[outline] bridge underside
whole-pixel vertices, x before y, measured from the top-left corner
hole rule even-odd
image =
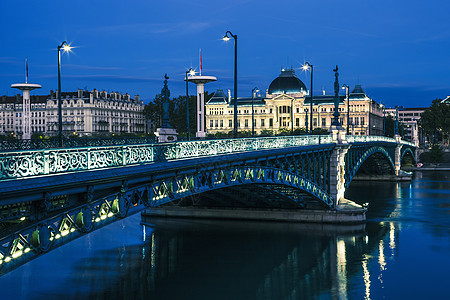
[[[270,184],[251,184],[218,189],[187,197],[174,201],[168,203],[162,206],[198,207],[207,208],[254,208],[269,209],[273,208],[280,209],[329,209],[329,207],[316,197],[301,190],[286,186],[281,186]]]

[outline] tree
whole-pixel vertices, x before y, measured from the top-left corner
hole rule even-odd
[[[186,96],[179,96],[175,98],[169,99],[169,113],[170,125],[177,130],[180,136],[187,136],[187,109]],[[150,120],[152,126],[152,130],[155,130],[161,126],[163,114],[163,106],[162,108],[163,97],[161,94],[157,94],[154,100],[152,101],[144,107],[144,113],[146,120]],[[190,136],[194,137],[197,130],[197,106],[196,96],[189,96],[189,110]],[[205,91],[205,103],[213,96]]]
[[[420,122],[423,132],[429,136],[433,136],[433,143],[434,139],[441,140],[445,140],[449,143],[450,125],[450,105],[443,103],[441,99],[435,99],[430,107],[426,110],[424,112],[421,117]]]

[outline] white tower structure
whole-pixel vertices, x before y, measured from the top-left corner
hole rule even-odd
[[[207,76],[200,75],[196,76],[188,76],[188,81],[197,84],[197,127],[196,138],[203,138],[206,136],[205,129],[205,110],[204,89],[204,85],[207,83],[218,80],[213,76]]]
[[[41,88],[41,85],[37,84],[21,83],[17,83],[19,84],[13,84],[12,83],[11,88],[15,88],[19,89],[23,91],[23,101],[22,110],[23,108],[22,117],[22,139],[31,139],[31,116],[30,107],[31,109],[30,100],[30,91],[39,88]]]

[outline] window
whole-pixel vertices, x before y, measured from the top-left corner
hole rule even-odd
[[[264,124],[264,119],[261,119],[261,127],[262,127],[266,126]]]
[[[220,120],[220,127],[223,127],[223,120]]]
[[[227,126],[231,128],[232,126],[232,120],[229,120],[229,126]]]
[[[214,127],[213,126],[213,120],[210,120],[210,128]]]
[[[269,126],[272,127],[273,127],[273,120],[271,117],[269,120]]]
[[[366,124],[364,124],[365,122],[364,117],[361,117],[361,124],[362,126]]]
[[[313,121],[313,126],[316,127],[317,127],[317,118],[314,118]]]
[[[245,119],[245,127],[248,127],[248,119]]]
[[[322,127],[325,127],[326,125],[326,118],[322,118],[321,123],[322,121]]]
[[[218,127],[218,120],[215,120],[215,127]]]
[[[299,118],[296,118],[296,125],[295,126],[299,127],[300,126],[300,122]]]

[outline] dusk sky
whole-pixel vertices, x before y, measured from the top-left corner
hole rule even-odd
[[[314,65],[314,94],[333,94],[334,66],[339,65],[340,84],[347,84],[353,89],[355,84],[361,84],[366,93],[375,100],[388,106],[427,107],[434,98],[444,98],[450,94],[450,28],[447,24],[450,2],[443,0],[418,1],[356,0],[289,1],[245,0],[212,1],[200,0],[191,1],[173,0],[160,1],[144,0],[48,1],[1,1],[0,95],[14,95],[20,91],[10,88],[11,84],[25,81],[25,58],[29,61],[29,83],[41,84],[42,88],[32,94],[45,94],[57,89],[57,46],[65,40],[75,47],[71,53],[62,53],[62,91],[75,91],[79,88],[91,90],[96,89],[140,95],[146,104],[160,93],[163,86],[164,74],[168,73],[171,96],[185,95],[184,72],[191,67],[199,69],[199,48],[203,51],[203,75],[217,76],[218,81],[204,86],[209,91],[233,89],[234,41],[223,42],[222,38],[227,29],[238,36],[238,97],[250,95],[254,86],[265,92],[271,81],[279,75],[281,68],[292,67],[308,88],[310,73],[299,69],[306,60]],[[195,84],[189,84],[190,94],[195,94]]]

